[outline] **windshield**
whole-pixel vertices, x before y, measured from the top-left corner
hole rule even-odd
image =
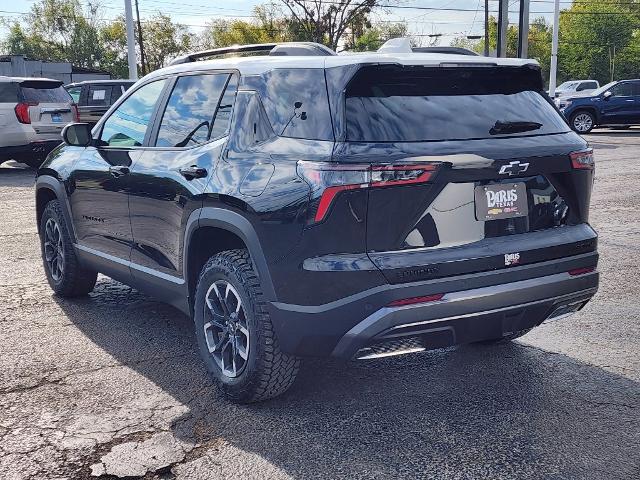
[[[564,90],[569,89],[574,86],[575,86],[577,82],[573,81],[566,81],[568,82],[564,82],[558,86],[556,90]]]
[[[594,96],[602,94],[618,83],[617,81],[613,81],[597,89],[589,93]]]
[[[423,67],[373,66],[361,68],[347,87],[346,102],[347,140],[367,142],[406,142],[493,138],[503,136],[534,135],[565,132],[569,130],[567,124],[541,93],[540,71],[520,68],[427,68]]]

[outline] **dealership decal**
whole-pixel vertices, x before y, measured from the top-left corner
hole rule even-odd
[[[505,254],[504,257],[505,266],[509,266],[519,264],[520,260],[520,253],[508,253],[510,254]]]

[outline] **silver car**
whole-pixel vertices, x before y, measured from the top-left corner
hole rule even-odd
[[[62,81],[42,78],[21,78],[0,76],[0,163],[13,159],[33,167],[38,167],[54,147],[61,143],[61,132],[64,126],[77,120],[77,111],[71,97],[62,86]]]

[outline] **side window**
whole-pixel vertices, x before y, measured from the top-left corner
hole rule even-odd
[[[16,83],[10,82],[0,82],[0,103],[19,103],[19,96],[18,87]]]
[[[632,82],[633,88],[633,95],[636,96],[640,96],[640,81],[634,81],[636,82]]]
[[[80,86],[76,86],[78,87],[72,87],[67,89],[67,91],[72,98],[74,102],[74,103],[78,104],[80,100],[80,98],[82,87]]]
[[[142,145],[149,124],[156,104],[166,83],[164,79],[151,82],[137,89],[114,111],[104,124],[100,138],[102,145],[128,147]]]
[[[238,76],[234,74],[230,77],[224,93],[216,112],[212,129],[211,130],[210,139],[215,139],[223,137],[228,133],[230,124],[232,111],[235,101],[238,83]]]
[[[125,90],[122,85],[117,84],[119,85],[113,85],[113,87],[111,93],[111,101],[110,105],[114,104],[117,100],[121,97]]]
[[[109,106],[110,104],[111,91],[112,85],[91,85],[88,92],[87,105],[92,106]]]
[[[187,147],[201,144],[206,142],[210,139],[215,115],[224,89],[229,78],[229,74],[208,74],[179,77],[169,98],[158,132],[156,146],[165,147]]]
[[[586,82],[586,86],[583,88],[588,89],[596,89],[598,88],[598,84],[595,82]]]
[[[632,96],[633,94],[633,88],[632,83],[628,82],[618,84],[611,88],[611,92],[612,92],[614,96]]]

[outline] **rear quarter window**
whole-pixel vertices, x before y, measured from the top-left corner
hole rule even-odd
[[[328,99],[324,69],[276,69],[260,76],[244,76],[246,86],[258,92],[274,132],[278,135],[286,137],[317,140],[334,140],[333,131]]]
[[[17,84],[9,82],[2,82],[0,85],[0,103],[19,103],[18,94],[18,88]]]

